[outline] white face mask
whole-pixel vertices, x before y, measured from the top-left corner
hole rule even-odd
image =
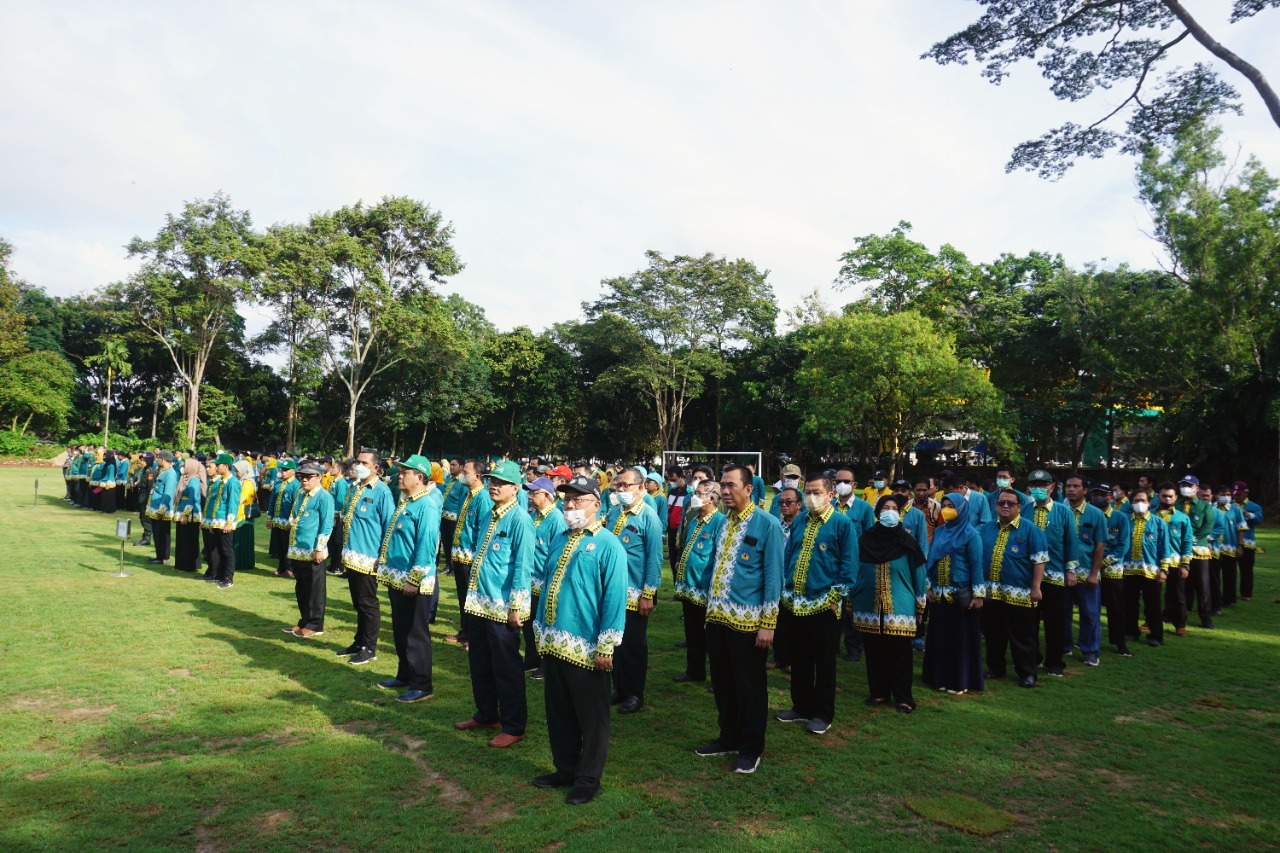
[[[358,481],[362,481],[368,478],[372,472],[368,466],[357,463],[352,469],[355,477]]]
[[[1131,506],[1134,513],[1141,515],[1146,513],[1149,507],[1147,502],[1140,501],[1138,502],[1132,502]]]
[[[618,493],[614,492],[609,492],[609,502],[611,506],[616,506],[619,504]]]
[[[614,492],[619,504],[624,507],[631,506],[635,499],[635,495],[631,491]]]
[[[849,496],[853,491],[853,486],[848,483],[841,482],[836,484],[835,490],[838,496],[843,497]]]
[[[805,494],[803,497],[803,503],[806,510],[813,513],[820,513],[826,510],[829,500],[826,495],[819,495]]]
[[[900,514],[895,510],[884,510],[879,516],[879,521],[883,526],[890,527],[896,527],[900,522]]]
[[[798,478],[784,478],[783,483],[786,488],[797,488],[799,484]]]
[[[1229,495],[1217,495],[1217,501],[1220,505],[1225,506],[1229,506],[1232,502],[1232,497]]]
[[[566,509],[563,514],[567,525],[571,530],[580,530],[585,528],[589,523],[589,518],[585,510],[577,509]]]
[[[1197,494],[1197,489],[1193,486],[1184,486],[1179,489],[1180,494],[1185,498],[1195,498]]]
[[[689,507],[694,510],[702,508],[704,504],[702,498],[695,494],[689,497]]]

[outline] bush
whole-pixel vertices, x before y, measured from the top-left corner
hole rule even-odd
[[[28,457],[34,451],[38,443],[37,439],[33,436],[15,433],[4,429],[0,434],[0,456]]]
[[[109,437],[110,449],[127,452],[143,452],[158,444],[164,445],[159,439],[139,438],[131,432],[125,431],[117,432],[113,431]],[[87,445],[96,447],[102,443],[102,433],[86,433],[69,438],[66,443],[72,445]]]

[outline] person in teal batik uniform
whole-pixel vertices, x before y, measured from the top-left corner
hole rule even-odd
[[[460,626],[456,635],[445,636],[446,643],[466,645],[469,632],[470,618],[466,613],[465,605],[470,583],[470,574],[475,552],[479,545],[479,518],[492,508],[492,501],[483,481],[488,472],[485,464],[476,460],[465,460],[462,475],[466,482],[467,491],[460,506],[458,523],[455,530],[451,551],[455,587],[458,603]]]
[[[934,532],[928,555],[927,570],[929,608],[927,641],[922,664],[922,680],[931,687],[957,694],[984,690],[980,615],[987,593],[980,535],[968,520],[969,504],[962,494],[954,492],[943,497],[939,517],[942,522]]]
[[[1033,522],[1021,517],[1021,498],[1011,490],[998,495],[996,503],[997,519],[983,525],[979,530],[983,545],[983,557],[988,596],[982,610],[983,633],[986,641],[987,671],[992,678],[1003,678],[1007,668],[1006,649],[1009,653],[1021,687],[1034,687],[1036,682],[1038,618],[1036,610],[1043,595],[1042,581],[1049,556],[1048,544],[1043,531]],[[977,506],[969,502],[971,511]]]
[[[1163,642],[1163,625],[1159,586],[1166,580],[1166,573],[1171,555],[1167,525],[1150,508],[1150,496],[1139,488],[1130,494],[1130,511],[1133,529],[1124,567],[1125,627],[1127,639],[1139,640],[1139,605],[1141,601],[1149,630],[1148,645],[1158,648]]]
[[[536,540],[530,515],[520,509],[517,498],[523,479],[519,464],[509,460],[497,464],[490,475],[488,489],[492,506],[477,518],[478,542],[473,558],[465,608],[471,619],[469,630],[469,659],[476,712],[470,719],[455,724],[460,729],[502,728],[490,742],[490,746],[504,749],[523,739],[527,720],[526,694],[519,650],[520,630],[524,621],[530,618],[530,587]]]
[[[1032,522],[1044,532],[1048,550],[1048,558],[1043,576],[1042,597],[1038,610],[1044,629],[1044,665],[1048,676],[1063,677],[1064,671],[1065,619],[1068,611],[1067,594],[1077,585],[1079,566],[1079,542],[1073,514],[1066,504],[1053,499],[1054,484],[1051,476],[1044,470],[1036,470],[1029,475],[1028,483],[1033,504],[1029,507],[1023,505],[1020,510],[1024,520]]]
[[[1202,628],[1213,629],[1212,608],[1211,566],[1213,555],[1210,540],[1214,530],[1216,515],[1212,502],[1199,498],[1200,482],[1193,474],[1185,474],[1178,482],[1179,500],[1177,506],[1191,521],[1193,538],[1190,571],[1186,586],[1188,612],[1195,608]]]
[[[293,577],[290,567],[287,553],[289,527],[293,506],[300,488],[300,483],[296,475],[296,461],[289,459],[281,459],[273,470],[278,470],[278,478],[267,509],[265,525],[269,531],[269,555],[278,559],[278,567],[275,574],[280,577]]]
[[[644,488],[639,469],[624,469],[613,481],[612,487],[620,502],[610,510],[604,522],[605,528],[619,538],[628,557],[628,607],[624,639],[613,669],[613,680],[620,704],[619,713],[634,713],[643,706],[647,676],[648,648],[647,641],[648,617],[654,607],[657,590],[661,582],[660,569],[662,561],[665,524],[644,499]]]
[[[1215,488],[1217,508],[1223,515],[1221,536],[1219,540],[1219,562],[1221,574],[1221,603],[1223,607],[1233,606],[1237,600],[1237,572],[1239,561],[1245,551],[1242,542],[1243,536],[1249,532],[1248,525],[1241,508],[1235,504],[1230,486],[1224,484]]]
[[[175,458],[171,451],[162,450],[157,458],[160,471],[149,494],[148,502],[144,511],[152,524],[152,541],[154,542],[156,557],[148,562],[158,565],[167,565],[170,555],[171,529],[177,503],[178,472],[174,467]]]
[[[389,487],[380,479],[384,461],[378,452],[365,447],[357,454],[356,463],[352,468],[353,481],[341,513],[343,542],[342,561],[347,577],[349,593],[357,618],[356,630],[351,645],[338,652],[339,656],[347,657],[352,665],[360,665],[374,659],[381,625],[381,615],[377,578],[377,564],[382,542],[396,506]]]
[[[531,612],[538,612],[538,599],[542,590],[542,571],[552,543],[566,528],[564,517],[557,501],[556,486],[548,477],[543,476],[523,485],[521,492],[528,494],[535,537],[535,554],[531,577]],[[541,660],[537,645],[537,639],[532,620],[526,620],[522,629],[525,648],[523,665],[526,672],[535,680],[542,679]]]
[[[621,543],[598,519],[600,493],[596,480],[579,476],[563,484],[565,529],[556,535],[537,574],[543,579],[543,593],[539,598],[534,624],[546,674],[544,696],[554,772],[534,778],[533,784],[540,788],[573,787],[565,801],[575,805],[587,803],[598,794],[606,762],[610,730],[610,673],[617,648],[623,640],[627,602],[627,558]]]
[[[396,701],[407,704],[427,699],[433,694],[432,659],[430,625],[434,618],[439,596],[436,563],[441,525],[441,492],[431,480],[432,463],[422,455],[415,454],[395,464],[400,470],[401,499],[389,522],[378,556],[377,579],[388,591],[394,640],[398,661],[396,676],[378,684],[385,689],[403,689]]]
[[[223,452],[214,459],[217,482],[210,481],[201,520],[201,524],[206,538],[206,558],[209,564],[205,574],[206,581],[214,582],[222,589],[232,588],[235,569],[234,546],[234,533],[240,509],[241,497],[241,485],[231,468],[235,461],[231,454]]]
[[[682,548],[673,569],[675,589],[674,597],[681,602],[686,656],[686,670],[672,679],[677,682],[704,682],[707,676],[706,613],[713,558],[720,533],[727,520],[718,508],[721,495],[719,483],[709,480],[696,480],[682,525],[685,529]]]
[[[298,467],[298,476],[301,486],[293,505],[288,528],[288,555],[295,577],[295,593],[300,615],[297,624],[291,627],[291,633],[300,638],[309,638],[323,634],[327,588],[324,562],[328,556],[328,540],[334,529],[334,507],[332,495],[322,486],[323,466],[315,462],[308,462]]]
[[[355,465],[356,459],[334,461],[334,477],[329,487],[329,491],[334,500],[335,516],[334,535],[330,535],[327,568],[328,575],[340,576],[343,574],[342,557],[343,543],[342,528],[342,513],[345,506],[347,497],[352,487],[352,479],[351,468]]]
[[[1166,579],[1164,586],[1163,620],[1173,624],[1177,636],[1187,636],[1186,623],[1188,613],[1186,599],[1186,585],[1194,552],[1194,531],[1191,519],[1177,508],[1178,490],[1172,482],[1164,482],[1157,487],[1159,506],[1156,512],[1168,529],[1169,547],[1170,551],[1166,566]]]
[[[1247,529],[1240,531],[1240,540],[1241,550],[1238,562],[1240,579],[1239,598],[1244,601],[1250,601],[1253,595],[1254,571],[1258,548],[1256,540],[1255,530],[1263,522],[1263,511],[1261,506],[1249,498],[1249,487],[1245,481],[1236,481],[1232,488],[1233,503],[1239,507],[1246,523]]]

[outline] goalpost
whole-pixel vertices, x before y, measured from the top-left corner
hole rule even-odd
[[[665,481],[669,464],[673,465],[684,466],[701,462],[710,462],[712,457],[747,457],[747,461],[755,460],[755,471],[758,476],[764,477],[763,466],[763,453],[755,451],[740,451],[736,452],[722,451],[675,450],[662,452],[662,474]]]

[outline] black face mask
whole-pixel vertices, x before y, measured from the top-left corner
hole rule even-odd
[[[1096,497],[1090,500],[1095,507],[1104,510],[1110,507],[1110,499],[1103,497]]]

